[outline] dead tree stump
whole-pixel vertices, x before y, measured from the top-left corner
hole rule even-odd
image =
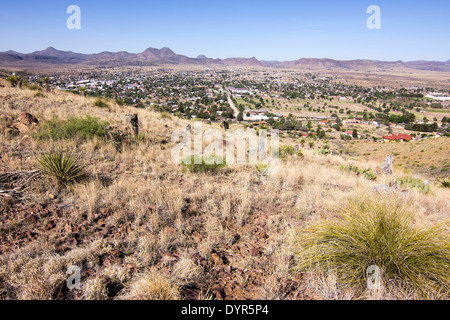
[[[132,114],[128,114],[130,124],[132,128],[134,134],[136,137],[139,133],[139,125],[138,114],[136,113]]]

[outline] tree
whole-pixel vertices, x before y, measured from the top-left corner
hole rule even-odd
[[[352,133],[352,137],[356,139],[358,138],[358,134],[357,129],[354,129]]]
[[[6,80],[11,83],[11,85],[12,87],[16,87],[19,82],[22,79],[21,76],[13,75],[6,78]]]
[[[46,85],[46,91],[49,92],[50,90],[49,83],[50,85],[50,79],[48,77],[44,77],[43,80],[43,81]]]
[[[443,125],[449,122],[449,118],[448,118],[445,116],[444,116],[441,121]]]
[[[237,121],[243,121],[243,113],[241,112],[240,111],[237,117]]]

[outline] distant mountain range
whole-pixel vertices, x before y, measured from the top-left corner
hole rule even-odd
[[[292,61],[264,61],[254,58],[240,58],[212,59],[200,54],[196,59],[175,53],[167,47],[161,49],[149,48],[143,52],[135,54],[123,51],[117,52],[103,52],[96,54],[84,54],[58,50],[52,47],[43,50],[27,54],[10,51],[0,53],[0,66],[9,67],[41,67],[45,65],[79,65],[113,67],[136,66],[154,66],[171,64],[176,65],[228,66],[243,66],[288,68],[310,70],[324,69],[337,70],[389,70],[400,68],[435,71],[450,71],[450,60],[445,62],[433,61],[418,61],[406,62],[400,61],[390,62],[371,60],[344,60],[322,59],[304,58]]]

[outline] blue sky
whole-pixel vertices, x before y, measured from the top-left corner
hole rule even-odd
[[[116,51],[141,52],[150,47],[160,48],[168,47],[177,53],[193,57],[202,54],[212,58],[243,57],[255,57],[261,60],[292,60],[305,57],[343,59],[370,59],[392,61],[430,60],[445,61],[450,59],[450,0],[411,1],[359,0],[338,1],[322,0],[284,0],[270,1],[260,0],[194,1],[190,0],[176,1],[171,0],[161,1],[66,0],[50,1],[15,0],[2,2],[0,9],[0,51],[12,50],[27,53],[52,46],[58,49],[86,53],[97,53],[103,51]],[[81,8],[81,30],[70,30],[66,27],[67,7],[73,4]],[[370,5],[378,5],[381,10],[381,30],[369,30],[365,24],[370,15],[365,12]]]

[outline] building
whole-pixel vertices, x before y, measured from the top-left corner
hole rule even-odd
[[[356,118],[354,119],[346,119],[342,120],[343,123],[348,124],[358,124],[362,121],[361,120]]]
[[[392,134],[385,136],[383,136],[383,140],[386,141],[390,142],[393,141],[409,141],[413,140],[412,136],[407,134],[403,134],[403,133],[401,134]]]

